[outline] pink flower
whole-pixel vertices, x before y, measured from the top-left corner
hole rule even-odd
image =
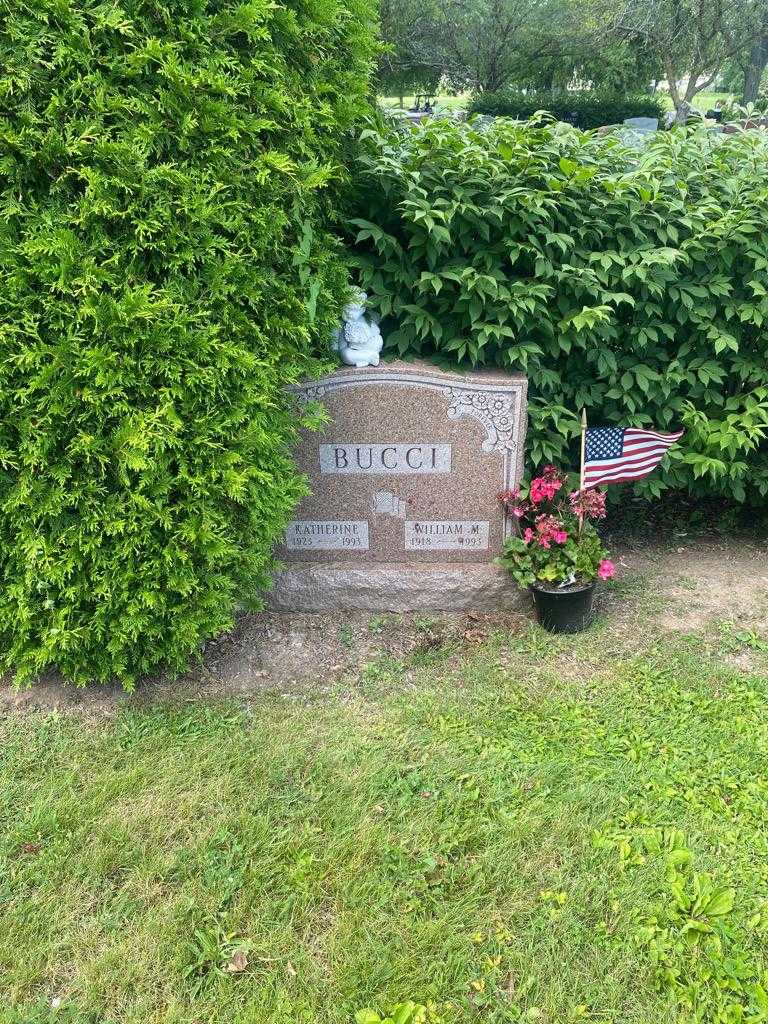
[[[532,480],[530,488],[530,498],[533,503],[537,504],[543,499],[544,495],[542,488],[544,481],[540,478],[536,478]]]
[[[563,530],[556,530],[552,535],[554,541],[558,544],[565,544],[568,538],[567,532]]]
[[[540,514],[536,519],[536,528],[539,534],[543,534],[550,537],[557,531],[562,529],[562,525],[558,519],[554,516],[546,514]]]
[[[592,489],[570,492],[569,499],[572,511],[581,519],[585,518],[595,520],[604,518],[606,513],[606,493]]]
[[[530,490],[530,496],[531,500],[534,504],[538,504],[544,500],[551,500],[562,486],[562,482],[558,479],[549,479],[545,477],[537,477],[532,480]]]
[[[519,487],[512,490],[507,490],[499,493],[498,498],[499,502],[505,505],[507,505],[516,500],[519,496]]]
[[[528,511],[528,506],[526,502],[519,500],[519,489],[503,491],[498,495],[498,499],[505,508],[507,514],[514,516],[516,519],[520,519],[527,515]]]
[[[523,538],[526,543],[530,543],[534,536],[534,530],[529,527],[524,531]]]
[[[551,545],[550,540],[545,536],[540,536],[538,542],[540,546],[545,549],[550,549]]]
[[[598,577],[602,580],[606,580],[612,578],[615,574],[616,570],[613,562],[607,559],[602,559],[598,568]]]

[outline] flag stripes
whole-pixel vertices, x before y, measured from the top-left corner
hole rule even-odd
[[[684,434],[682,430],[670,434],[641,428],[599,427],[587,429],[584,471],[584,487],[589,488],[603,484],[627,482],[648,475],[659,463],[666,452]]]

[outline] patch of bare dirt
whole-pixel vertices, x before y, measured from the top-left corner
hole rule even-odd
[[[43,710],[74,710],[95,721],[115,713],[122,701],[149,703],[171,697],[185,700],[195,696],[218,698],[343,692],[345,681],[355,679],[364,665],[387,655],[395,659],[427,653],[448,644],[459,646],[481,644],[494,630],[518,631],[526,621],[523,615],[384,613],[280,614],[264,612],[240,615],[233,630],[206,644],[201,661],[180,678],[159,675],[143,680],[133,694],[128,694],[118,685],[78,688],[66,683],[55,671],[39,678],[31,688],[16,690],[9,679],[0,680],[0,711]]]
[[[53,673],[40,678],[32,688],[16,691],[9,680],[0,681],[0,711],[73,710],[94,721],[114,714],[121,701],[150,701],[175,697],[255,697],[270,694],[318,694],[344,691],[345,681],[354,679],[362,667],[385,654],[397,659],[430,652],[445,645],[455,646],[457,653],[480,644],[495,631],[517,632],[527,624],[525,614],[392,614],[350,613],[281,615],[268,613],[240,615],[233,631],[206,644],[201,661],[179,680],[160,675],[146,680],[129,696],[118,686],[73,687]],[[615,554],[621,587],[600,597],[599,608],[615,629],[615,651],[623,649],[630,633],[640,640],[655,628],[661,631],[712,634],[725,622],[768,639],[768,542],[693,541],[670,547],[625,546]],[[736,649],[724,654],[749,667],[752,662],[750,653]],[[610,635],[602,641],[602,652],[611,651]]]
[[[39,677],[32,686],[17,690],[9,677],[0,678],[0,714],[15,711],[76,711],[86,719],[96,721],[113,715],[121,700],[126,699],[126,693],[119,685],[78,687],[66,682],[55,671]]]
[[[676,545],[663,551],[624,552],[619,559],[624,576],[636,571],[650,574],[649,585],[665,605],[656,617],[665,632],[686,632],[709,631],[716,623],[731,622],[749,623],[764,630],[768,627],[768,543],[734,543],[720,540],[707,543],[697,542]]]
[[[255,691],[329,690],[368,663],[383,656],[399,659],[432,651],[448,644],[465,645],[480,643],[498,628],[519,629],[524,616],[510,614],[488,615],[475,613],[453,614],[386,613],[378,614],[368,612],[288,615],[267,612],[256,615],[243,615],[232,632],[206,644],[203,667],[198,670],[200,679],[216,691],[246,695]]]

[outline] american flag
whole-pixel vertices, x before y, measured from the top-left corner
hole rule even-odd
[[[672,434],[638,428],[608,427],[587,428],[586,437],[584,475],[584,487],[589,488],[605,484],[625,482],[637,479],[649,474],[658,465],[665,453],[684,434],[683,429]]]

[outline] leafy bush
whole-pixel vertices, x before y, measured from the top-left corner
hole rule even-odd
[[[526,371],[530,380],[530,463],[574,464],[579,409],[586,406],[590,422],[689,428],[682,442],[669,453],[662,468],[639,487],[649,495],[668,485],[737,498],[768,494],[768,339],[764,330],[768,314],[768,141],[758,131],[723,137],[706,131],[659,133],[642,152],[624,147],[619,139],[585,134],[561,124],[519,124],[503,119],[483,130],[439,121],[408,133],[367,131],[361,166],[360,218],[356,220],[361,282],[384,317],[382,325],[388,352]]]
[[[726,103],[722,110],[722,123],[732,122],[745,124],[756,119],[764,119],[768,114],[768,94],[759,94],[754,103],[743,105],[732,100]]]
[[[471,113],[510,117],[519,120],[527,120],[539,111],[547,111],[559,120],[565,120],[584,130],[620,123],[628,117],[655,117],[662,121],[666,110],[661,96],[648,94],[629,96],[594,91],[564,92],[554,96],[551,92],[524,94],[512,88],[499,91],[480,94],[474,98],[469,109]]]
[[[53,664],[77,682],[117,676],[126,683],[164,663],[179,669],[204,640],[231,624],[235,602],[251,599],[267,583],[271,548],[303,488],[289,455],[298,420],[281,393],[283,384],[312,369],[313,344],[326,337],[345,296],[346,272],[327,228],[339,200],[346,141],[366,104],[366,78],[373,48],[367,0],[289,0],[277,5],[258,0],[124,0],[123,6],[31,0],[0,20],[0,664],[24,679]]]

